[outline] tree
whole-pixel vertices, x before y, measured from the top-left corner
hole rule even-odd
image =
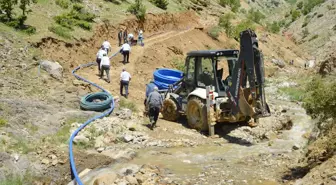
[[[26,13],[29,13],[30,11],[31,10],[27,10],[27,6],[28,6],[32,3],[36,3],[36,0],[20,0],[20,4],[19,8],[22,10],[22,14],[19,18],[19,25],[22,26],[23,26],[25,21],[26,21],[27,18]]]
[[[298,10],[294,10],[291,12],[292,16],[292,21],[293,23],[296,19],[297,21],[297,18],[299,18],[301,14]]]
[[[142,4],[142,0],[135,0],[135,3],[130,5],[127,10],[127,11],[136,16],[139,21],[144,22],[145,18],[146,11],[146,7]]]
[[[0,4],[1,10],[4,10],[9,21],[13,20],[12,19],[12,12],[14,8],[14,6],[19,2],[16,0],[0,0]]]
[[[233,27],[231,23],[232,17],[233,19],[233,14],[227,13],[229,14],[226,14],[220,17],[219,24],[219,26],[224,28],[225,30],[226,35],[229,37],[233,36],[232,35]]]
[[[267,25],[267,30],[273,33],[278,33],[280,30],[280,23],[275,21],[274,22],[270,24],[269,22]]]
[[[156,6],[162,9],[166,10],[169,3],[167,0],[150,0],[150,2],[154,4]]]

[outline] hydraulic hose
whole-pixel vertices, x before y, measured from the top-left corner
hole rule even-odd
[[[76,169],[73,153],[73,141],[76,135],[84,128],[89,124],[94,121],[98,119],[102,118],[111,114],[113,111],[115,107],[115,105],[113,97],[112,97],[112,101],[109,109],[104,112],[101,114],[91,118],[84,123],[77,129],[71,134],[69,144],[69,159],[70,163],[71,171],[74,177],[76,182],[80,185],[84,185],[83,184],[80,179]],[[96,64],[95,62],[89,62],[91,63],[84,64],[79,66],[72,71],[72,74],[79,80],[81,80],[90,84],[96,87],[106,93],[107,93],[112,96],[107,90],[96,84],[76,74],[76,71],[83,68],[89,67]],[[118,54],[120,52],[118,51],[109,58],[111,58]]]

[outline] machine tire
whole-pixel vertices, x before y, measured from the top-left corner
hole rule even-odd
[[[188,102],[187,107],[187,118],[189,127],[190,127],[199,131],[206,131],[208,130],[207,117],[206,107],[202,100],[196,97],[192,97]]]
[[[170,121],[176,121],[179,117],[180,115],[178,111],[178,107],[176,103],[171,99],[166,99],[165,101],[164,99],[161,115],[162,113],[163,119]]]

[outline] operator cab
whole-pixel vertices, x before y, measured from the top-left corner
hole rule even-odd
[[[215,91],[218,92],[219,96],[226,96],[225,90],[231,85],[231,80],[232,72],[234,65],[238,60],[239,50],[207,50],[205,51],[192,51],[187,54],[186,63],[186,67],[185,82],[187,93],[189,93],[197,88],[205,88],[210,85],[215,86]]]

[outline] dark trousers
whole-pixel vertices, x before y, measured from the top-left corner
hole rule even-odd
[[[117,38],[119,39],[119,46],[123,45],[122,44],[122,38],[121,37]]]
[[[127,99],[128,95],[128,91],[129,81],[120,81],[120,93],[121,97],[123,94],[123,89],[125,86],[125,96]]]
[[[110,67],[109,65],[102,65],[102,67],[100,71],[100,78],[102,78],[105,70],[107,77],[107,81],[110,82],[110,77],[109,73]]]
[[[98,70],[100,73],[100,67],[101,59],[99,58],[97,58],[96,61],[98,65]]]
[[[129,51],[123,51],[124,61],[123,59],[124,63],[129,63]]]
[[[152,130],[155,126],[157,122],[159,116],[160,108],[158,107],[150,107],[149,110],[149,115],[150,123],[152,124],[151,126]]]

